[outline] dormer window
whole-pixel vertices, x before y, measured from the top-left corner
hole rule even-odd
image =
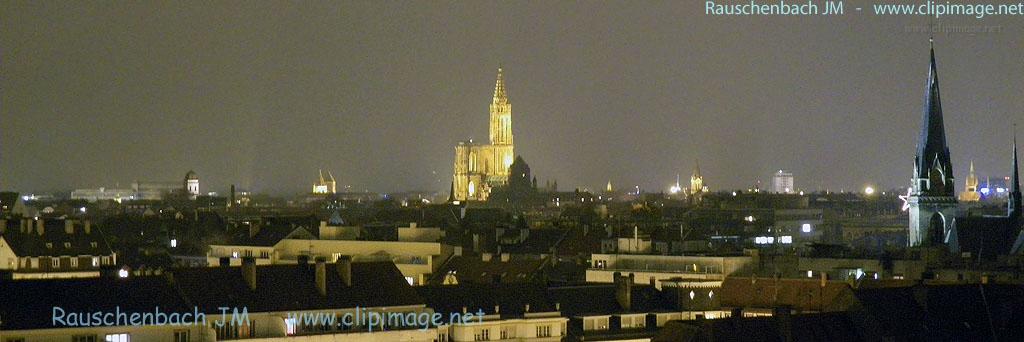
[[[95,249],[96,247],[97,249],[97,242],[91,242],[90,244],[91,248]]]
[[[48,249],[52,249],[53,246],[52,243],[47,242],[46,244],[46,248]]]
[[[64,248],[69,248],[71,247],[71,243],[69,242],[65,242],[64,244]]]

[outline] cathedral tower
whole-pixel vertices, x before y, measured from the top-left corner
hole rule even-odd
[[[496,186],[507,184],[509,176],[509,170],[515,159],[511,116],[512,112],[501,67],[498,72],[491,104],[489,108],[489,144],[476,144],[471,141],[459,143],[456,147],[454,170],[454,179],[453,196],[455,200],[486,200],[490,193],[490,189]]]
[[[973,161],[971,161],[970,166],[969,173],[966,179],[965,184],[965,190],[962,192],[960,194],[959,200],[963,202],[976,202],[980,201],[980,194],[978,191],[979,182],[975,174],[975,171]]]
[[[926,88],[921,130],[917,147],[911,184],[911,192],[908,198],[909,212],[909,227],[908,242],[910,246],[931,246],[943,244],[950,229],[958,206],[954,190],[954,180],[948,147],[945,135],[934,47],[932,46],[930,53],[930,68]]]

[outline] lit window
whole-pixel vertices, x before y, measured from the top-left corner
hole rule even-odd
[[[129,334],[125,333],[121,333],[119,334],[109,334],[105,335],[105,337],[104,341],[107,342],[130,342]]]
[[[175,248],[177,247],[177,239],[171,239],[170,242],[170,247]]]
[[[285,318],[286,330],[286,334],[289,335],[293,335],[296,333],[297,323],[297,319],[295,318],[287,318],[286,320]]]
[[[779,238],[779,242],[783,244],[791,244],[792,242],[792,236],[782,236]]]
[[[60,266],[60,262],[59,258],[52,258],[51,261],[51,266],[56,268]]]
[[[238,258],[239,256],[239,252],[235,251],[234,251],[231,253],[231,257],[234,258]]]
[[[813,272],[812,270],[808,270],[807,269],[806,274],[808,278],[812,278],[813,276]]]
[[[78,261],[79,261],[77,257],[72,257],[70,260],[70,267],[75,268],[79,267],[78,266]]]
[[[92,262],[91,260],[92,266],[93,267],[99,267],[100,265],[100,258],[98,257],[92,257]]]
[[[803,223],[805,224],[802,224],[802,232],[806,233],[810,233],[812,229],[812,228],[811,224],[807,223]]]
[[[121,278],[126,278],[129,276],[129,272],[127,270],[123,269],[122,269],[118,271],[118,276]]]
[[[409,285],[415,285],[414,282],[414,278],[412,277],[407,277],[409,276],[405,277],[405,278]]]
[[[689,293],[689,296],[692,301],[695,297],[695,292],[691,290]]]

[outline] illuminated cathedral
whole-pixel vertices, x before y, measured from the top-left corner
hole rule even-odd
[[[494,93],[490,107],[489,144],[476,144],[472,140],[460,142],[455,148],[454,174],[451,192],[453,200],[468,201],[485,201],[493,188],[508,183],[509,169],[514,160],[513,140],[511,114],[511,106],[506,91],[501,68],[499,68]]]

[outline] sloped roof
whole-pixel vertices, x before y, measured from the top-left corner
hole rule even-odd
[[[194,310],[163,277],[152,276],[123,279],[115,278],[60,279],[0,281],[0,330],[14,330],[54,328],[51,319],[54,307],[58,307],[69,313],[113,312],[118,308],[123,312],[153,312],[157,306],[164,313],[190,313]]]
[[[420,305],[424,303],[394,264],[390,262],[355,262],[351,268],[351,286],[344,285],[333,263],[326,264],[326,296],[320,296],[315,283],[315,268],[314,264],[302,265],[279,265],[257,266],[255,290],[250,289],[243,276],[241,267],[223,267],[179,269],[172,272],[174,281],[186,298],[197,305],[203,312],[219,312],[218,307],[247,307],[250,312],[270,312],[296,310],[312,310],[363,307],[363,308],[387,306]]]
[[[756,308],[772,308],[782,306],[789,306],[799,310],[822,311],[845,311],[852,302],[852,290],[848,284],[842,282],[828,281],[823,288],[819,279],[764,278],[748,277],[731,277],[723,281],[720,298],[722,306],[729,307]]]
[[[525,305],[530,304],[530,312],[550,312],[555,310],[555,306],[548,298],[545,285],[541,284],[519,283],[502,283],[500,284],[469,284],[447,285],[430,285],[416,287],[417,292],[426,301],[428,306],[445,315],[462,312],[464,306],[468,312],[474,313],[481,309],[485,314],[495,314],[495,305],[499,305],[499,315],[504,316],[522,316],[525,312]]]
[[[35,257],[42,256],[94,256],[111,255],[112,251],[103,234],[95,224],[91,225],[90,233],[86,233],[82,222],[74,222],[74,231],[71,235],[65,232],[65,220],[52,220],[45,220],[42,235],[37,233],[37,221],[30,221],[32,226],[29,232],[20,231],[20,220],[8,220],[5,231],[2,235],[16,255],[23,257],[31,256]]]

